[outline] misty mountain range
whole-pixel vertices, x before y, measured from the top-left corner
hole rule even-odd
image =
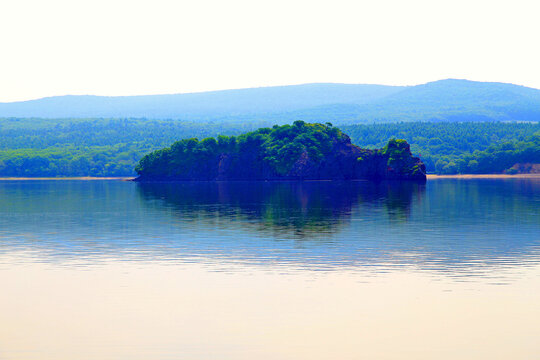
[[[343,123],[361,123],[407,121],[538,121],[540,117],[540,90],[511,84],[479,82],[465,80],[447,79],[414,86],[397,86],[321,83],[167,95],[116,96],[112,97],[84,95],[58,96],[20,102],[0,103],[0,117],[75,118],[131,118],[232,121],[237,120],[270,120],[278,123],[298,120]]]

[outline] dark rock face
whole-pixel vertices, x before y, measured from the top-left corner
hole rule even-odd
[[[540,174],[540,163],[516,163],[510,168],[504,171],[507,174]]]
[[[312,161],[306,152],[303,152],[286,176],[277,176],[270,174],[269,179],[321,180],[358,180],[362,179],[371,180],[413,180],[426,181],[425,166],[417,157],[412,156],[409,145],[404,141],[396,145],[392,140],[385,149],[377,150],[366,150],[352,144],[347,137],[346,141],[337,143],[331,153],[318,162]],[[397,150],[402,152],[396,157],[391,150]]]
[[[425,166],[417,157],[412,156],[409,145],[403,140],[392,140],[383,149],[375,150],[363,149],[352,144],[348,136],[343,136],[339,141],[335,142],[331,151],[318,161],[311,159],[307,151],[303,151],[286,174],[279,174],[263,161],[256,158],[250,158],[250,154],[222,153],[215,157],[199,164],[195,167],[181,172],[175,172],[175,176],[169,176],[146,174],[141,174],[135,181],[188,181],[192,180],[205,181],[258,180],[403,180],[426,181]]]

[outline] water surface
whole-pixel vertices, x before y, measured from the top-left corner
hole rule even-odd
[[[425,184],[352,182],[231,182],[139,184],[119,181],[2,181],[0,189],[0,359],[361,359],[485,359],[534,358],[540,351],[537,340],[540,329],[540,179],[438,179]]]

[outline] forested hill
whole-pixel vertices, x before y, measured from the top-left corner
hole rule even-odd
[[[181,138],[195,138],[202,139],[219,135],[237,135],[263,127],[272,126],[267,122],[215,122],[127,119],[0,119],[0,177],[14,176],[135,176],[133,170],[139,159],[148,152],[168,146]],[[540,123],[460,122],[441,122],[437,123],[409,122],[400,123],[361,125],[344,125],[339,128],[351,136],[352,142],[362,147],[381,148],[392,138],[406,139],[414,155],[419,155],[430,173],[499,173],[508,169],[517,163],[540,163]]]
[[[185,94],[111,97],[93,96],[61,96],[21,102],[0,103],[0,117],[81,118],[123,118],[172,119],[227,122],[234,121],[268,121],[274,123],[289,123],[295,120],[323,122],[331,121],[337,124],[418,121],[538,121],[540,117],[540,90],[509,84],[448,79],[415,86],[406,87],[356,84],[311,84],[217,91]]]
[[[349,137],[331,124],[307,123],[297,120],[291,125],[276,126],[263,128],[237,136],[219,136],[215,138],[198,139],[188,138],[180,140],[168,147],[149,153],[142,158],[135,169],[139,175],[135,181],[220,180],[399,180],[426,181],[425,165],[417,157],[413,157],[406,141],[392,138],[384,148],[375,150],[363,149],[352,144]]]
[[[376,85],[330,84],[310,84],[242,89],[182,94],[108,97],[98,96],[59,96],[21,102],[0,103],[0,117],[78,118],[132,118],[199,120],[228,120],[242,118],[261,118],[272,117],[277,114],[339,103],[350,104],[364,104],[390,95],[404,89],[399,87]]]

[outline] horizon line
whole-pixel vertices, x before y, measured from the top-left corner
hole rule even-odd
[[[199,94],[223,92],[270,88],[289,87],[311,85],[359,85],[374,86],[395,87],[399,87],[403,88],[419,86],[444,81],[449,81],[453,80],[458,81],[463,81],[476,83],[497,84],[502,84],[511,85],[533,89],[540,90],[540,88],[507,82],[497,81],[485,81],[471,80],[463,78],[444,78],[436,80],[413,84],[405,85],[394,85],[375,83],[358,83],[336,82],[317,82],[297,83],[289,84],[260,86],[233,88],[227,88],[210,90],[192,91],[183,92],[161,93],[138,94],[124,95],[104,95],[83,93],[79,94],[67,93],[69,94],[54,95],[11,101],[0,101],[0,104],[9,104],[27,102],[62,97],[95,97],[110,98],[133,97],[158,96]]]

